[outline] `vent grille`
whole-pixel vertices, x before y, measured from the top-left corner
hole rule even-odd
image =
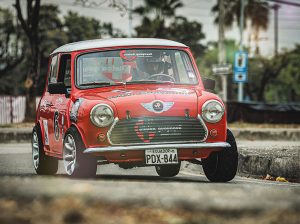
[[[142,118],[138,118],[126,120],[122,120],[116,123],[112,128],[108,136],[112,144],[117,145],[123,144],[127,145],[134,144],[151,144],[162,143],[195,142],[200,142],[205,140],[207,134],[207,130],[199,120],[195,118],[175,117],[146,117]]]

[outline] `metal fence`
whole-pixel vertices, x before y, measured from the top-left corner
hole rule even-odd
[[[0,125],[10,124],[15,123],[23,122],[25,118],[26,104],[26,100],[25,96],[0,96]]]

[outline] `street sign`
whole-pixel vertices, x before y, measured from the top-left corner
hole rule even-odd
[[[247,82],[248,78],[247,76],[248,66],[248,53],[244,51],[237,51],[239,52],[235,52],[234,65],[234,82]]]
[[[234,69],[236,71],[246,71],[248,66],[248,53],[244,51],[238,51],[240,52],[235,52]]]
[[[232,64],[215,64],[212,66],[212,70],[215,75],[226,75],[231,73],[232,66],[230,65]]]
[[[247,72],[235,72],[234,75],[234,82],[243,82],[243,83],[248,81],[247,78],[248,80]]]

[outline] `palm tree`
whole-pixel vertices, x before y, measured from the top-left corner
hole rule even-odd
[[[161,19],[159,20],[164,20],[165,18],[174,16],[177,9],[183,6],[182,2],[179,0],[159,0],[161,1],[155,0],[144,0],[145,6],[141,6],[134,9],[133,12],[140,15],[144,16],[151,13],[154,13],[155,17]]]
[[[141,25],[135,28],[139,37],[146,37],[163,38],[167,38],[165,22],[167,18],[170,19],[173,17],[176,17],[175,13],[177,9],[183,6],[180,0],[144,0],[144,6],[141,6],[134,9],[132,12],[141,16],[142,16],[142,21]]]
[[[265,30],[268,28],[269,20],[269,10],[270,8],[267,2],[259,2],[256,0],[249,0],[245,8],[244,17],[245,15],[244,26],[245,29],[247,25],[247,21],[251,21],[251,28],[253,29],[253,33],[256,41],[258,41],[258,35],[260,30]],[[232,28],[233,23],[236,22],[239,26],[240,22],[240,14],[241,0],[224,0],[225,10],[225,16],[224,24],[227,29]],[[218,23],[219,19],[219,0],[218,0],[217,4],[212,8],[212,12],[216,15],[215,19],[215,23]]]

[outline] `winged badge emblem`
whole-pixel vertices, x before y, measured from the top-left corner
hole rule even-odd
[[[142,106],[147,110],[151,112],[157,113],[161,113],[169,110],[174,104],[174,102],[163,102],[159,100],[155,100],[149,103],[141,103]]]

